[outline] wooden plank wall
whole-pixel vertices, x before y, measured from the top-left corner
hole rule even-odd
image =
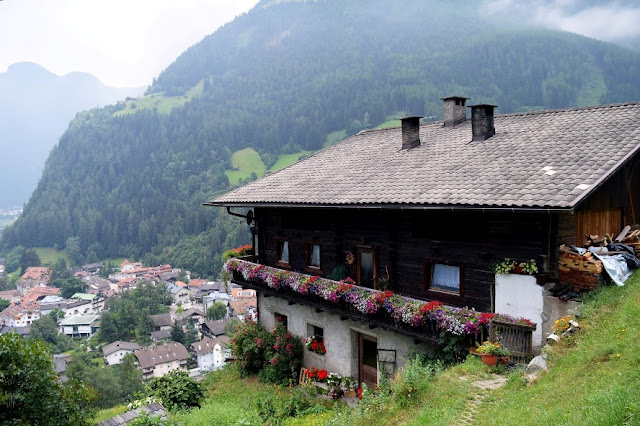
[[[304,242],[314,240],[322,244],[323,275],[329,275],[335,266],[346,264],[346,255],[360,247],[369,247],[376,250],[379,277],[388,266],[392,290],[413,297],[426,300],[439,300],[453,305],[474,307],[481,310],[489,310],[491,305],[491,288],[495,279],[490,267],[491,260],[507,257],[523,260],[533,258],[538,260],[550,250],[548,245],[549,227],[553,222],[548,213],[485,213],[351,209],[306,209],[302,208],[272,209],[260,208],[255,211],[261,241],[260,263],[277,267],[276,250],[276,238],[289,238],[290,244],[291,268],[305,273]],[[423,267],[425,260],[449,262],[463,267],[464,292],[462,296],[430,291],[424,286]],[[355,278],[355,267],[351,276]]]

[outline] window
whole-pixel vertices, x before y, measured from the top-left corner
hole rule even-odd
[[[274,319],[276,324],[281,323],[285,326],[283,327],[288,330],[288,318],[286,315],[276,312],[274,312],[273,315],[274,315]]]
[[[444,263],[430,262],[425,262],[424,270],[426,290],[436,291],[461,295],[463,288],[463,269],[461,266]]]
[[[285,239],[281,239],[276,241],[277,263],[281,266],[290,267],[290,260],[289,241]]]
[[[306,263],[306,267],[309,272],[314,273],[322,273],[321,244],[316,242],[309,242],[305,244]]]
[[[323,328],[312,324],[307,324],[307,334],[310,336],[314,336],[318,338],[321,342],[323,340],[323,336],[324,332]]]

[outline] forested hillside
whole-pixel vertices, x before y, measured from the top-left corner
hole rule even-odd
[[[109,105],[128,96],[137,96],[143,92],[145,88],[114,88],[105,86],[94,76],[84,73],[70,73],[64,76],[58,76],[33,63],[18,63],[10,66],[6,72],[0,74],[0,127],[2,131],[0,153],[0,208],[20,206],[27,201],[37,184],[50,151],[67,127],[69,122],[78,112],[101,105]]]
[[[348,134],[382,123],[389,114],[423,115],[434,121],[442,116],[441,96],[468,95],[472,103],[487,102],[499,105],[498,113],[640,100],[640,54],[573,34],[529,29],[513,30],[481,18],[470,2],[454,1],[328,0],[312,2],[263,2],[189,49],[155,79],[145,100],[93,110],[77,117],[52,152],[39,185],[21,218],[3,233],[0,247],[6,252],[17,245],[65,247],[69,240],[80,245],[81,252],[97,256],[145,256],[149,263],[165,261],[207,275],[219,271],[221,250],[247,240],[246,224],[217,209],[201,207],[202,203],[230,187],[224,170],[231,169],[232,152],[248,147],[256,148],[268,168],[275,163],[278,154],[320,149],[330,132],[346,129]]]

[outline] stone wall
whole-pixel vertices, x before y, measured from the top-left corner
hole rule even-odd
[[[274,297],[266,297],[262,294],[258,293],[259,320],[261,325],[270,331],[276,324],[275,313],[287,316],[288,329],[292,334],[303,339],[313,334],[313,326],[323,328],[324,341],[327,352],[323,355],[313,353],[305,349],[304,354],[303,366],[308,368],[315,367],[344,376],[351,376],[359,380],[359,369],[358,362],[359,350],[358,335],[361,334],[376,338],[379,355],[392,359],[394,353],[380,350],[395,350],[395,363],[378,362],[378,376],[384,367],[391,374],[398,369],[403,367],[408,354],[414,350],[428,351],[433,354],[433,347],[423,343],[415,343],[413,338],[397,333],[379,328],[370,329],[367,323],[348,319],[341,321],[340,316],[323,312],[316,312],[316,309],[298,304],[289,305],[287,301]]]

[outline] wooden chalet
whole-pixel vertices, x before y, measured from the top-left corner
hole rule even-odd
[[[584,234],[618,233],[625,225],[637,225],[640,214],[640,103],[634,103],[500,115],[494,115],[494,105],[474,105],[467,120],[466,97],[444,98],[444,121],[420,124],[420,117],[403,118],[401,128],[364,131],[302,160],[292,166],[238,188],[211,201],[208,205],[226,207],[229,213],[249,218],[257,263],[281,269],[326,277],[341,268],[362,287],[375,288],[384,283],[391,291],[419,300],[437,300],[450,305],[492,311],[494,278],[490,263],[507,257],[518,260],[536,259],[541,274],[553,280],[558,272],[558,247],[562,244],[584,244]],[[339,358],[306,359],[304,363],[363,378],[363,365],[370,364],[380,369],[380,350],[394,351],[394,369],[419,338],[409,331],[385,327],[373,320],[315,305],[310,299],[290,297],[234,273],[234,280],[243,287],[257,289],[260,322],[270,327],[277,315],[286,317],[290,331],[305,337],[323,330],[328,352]],[[368,360],[367,346],[378,351],[378,363]]]

